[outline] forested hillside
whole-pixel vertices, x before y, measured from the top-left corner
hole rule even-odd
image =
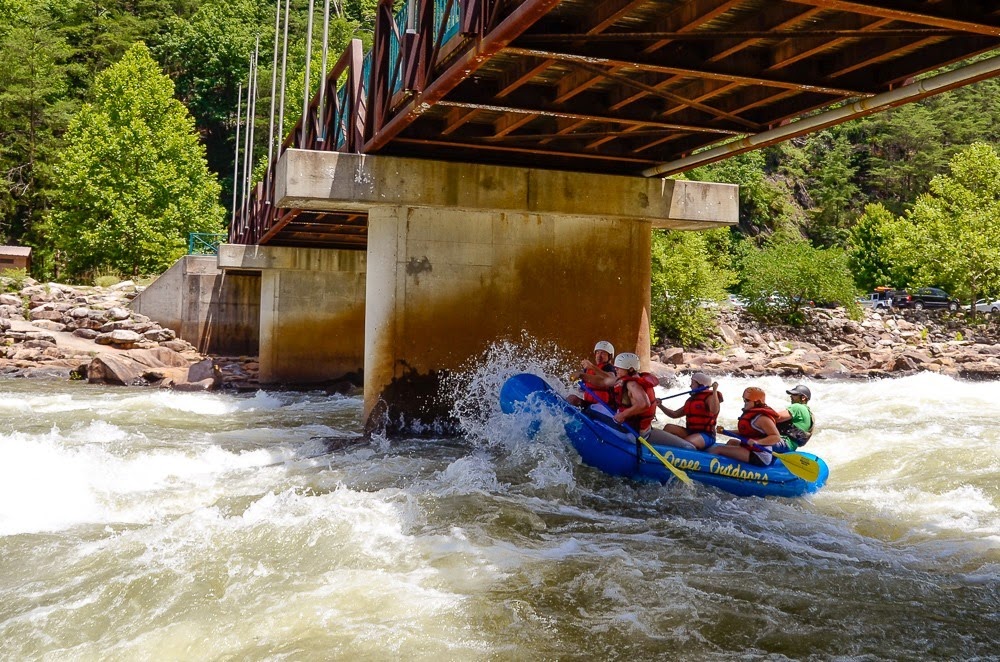
[[[238,89],[246,82],[256,38],[260,38],[258,118],[255,134],[258,155],[266,153],[269,110],[275,13],[275,0],[0,0],[0,242],[33,246],[35,254],[34,269],[38,277],[52,277],[77,257],[61,255],[45,228],[60,197],[65,197],[65,172],[58,174],[67,150],[67,132],[86,104],[95,102],[97,75],[119,62],[136,42],[144,42],[159,68],[173,83],[171,94],[188,110],[210,171],[218,183],[213,191],[219,205],[231,206]],[[301,110],[308,0],[290,0],[285,124],[292,126]],[[370,43],[376,0],[335,0],[331,2],[330,45],[333,61],[355,35]],[[318,81],[322,20],[317,19],[314,28],[313,76]],[[86,140],[102,140],[88,127],[79,127]],[[63,163],[64,172],[77,164]],[[119,126],[111,131],[123,134]]]
[[[59,242],[56,226],[76,223],[72,241],[82,241],[102,219],[86,217],[90,206],[113,208],[118,196],[84,189],[87,177],[73,171],[101,166],[87,154],[120,154],[123,148],[108,148],[112,135],[148,135],[123,120],[116,112],[117,94],[144,94],[113,83],[145,71],[142,58],[151,57],[160,70],[140,75],[163,78],[171,87],[150,79],[147,89],[168,91],[186,110],[203,157],[185,147],[188,161],[178,169],[204,195],[207,190],[227,212],[200,206],[206,229],[222,223],[231,207],[238,90],[249,74],[249,57],[260,37],[258,117],[254,136],[258,161],[266,156],[276,3],[272,0],[0,0],[0,242],[30,245],[36,250],[35,275],[49,278],[67,269],[77,275],[102,267],[102,260],[67,254],[95,244]],[[735,240],[710,239],[689,249],[740,268],[739,237],[758,238],[775,234],[806,238],[816,248],[851,247],[851,230],[875,202],[891,217],[909,211],[936,175],[948,172],[950,159],[976,141],[994,145],[1000,142],[1000,82],[992,80],[694,171],[688,177],[741,184],[741,223]],[[285,129],[296,122],[302,101],[307,0],[290,0]],[[377,0],[333,0],[330,31],[331,61],[335,59],[351,37],[360,37],[369,44]],[[313,73],[318,80],[322,19],[314,21]],[[161,139],[185,145],[183,120],[176,119]],[[128,264],[107,262],[116,269],[155,269],[163,260],[134,260]],[[159,235],[155,231],[136,238],[135,247],[152,246]],[[141,188],[134,179],[117,181],[109,175],[107,186]],[[127,65],[123,59],[137,41],[146,44],[145,56],[137,51]],[[215,184],[201,177],[198,160],[203,159]],[[734,276],[721,278],[717,289],[733,286]],[[134,200],[136,210],[149,201]],[[113,66],[129,69],[110,73]]]

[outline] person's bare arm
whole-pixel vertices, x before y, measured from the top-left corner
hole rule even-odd
[[[706,399],[706,405],[709,411],[713,416],[717,416],[720,410],[720,403],[718,393],[718,382],[714,382],[711,386],[711,391]]]
[[[765,438],[752,440],[757,444],[761,446],[771,446],[783,441],[776,427],[776,423],[768,417],[763,415],[758,415],[754,421],[756,426],[768,436],[763,437]]]
[[[587,359],[581,362],[583,369],[579,376],[587,385],[606,390],[610,389],[614,384],[616,380],[616,376],[600,369]],[[592,373],[586,373],[588,369],[592,370]]]
[[[660,411],[661,411],[669,417],[674,418],[679,418],[684,415],[684,411],[682,407],[678,409],[670,409],[665,406],[658,399],[657,404]]]
[[[648,397],[643,389],[634,380],[627,383],[628,390],[633,404],[630,407],[615,414],[614,419],[616,422],[621,423],[633,416],[638,414],[649,407],[650,403]]]

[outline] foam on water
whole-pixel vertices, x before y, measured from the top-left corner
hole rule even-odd
[[[546,411],[533,435],[523,416],[501,414],[496,396],[506,376],[528,370],[556,385],[576,363],[556,347],[525,343],[497,345],[444,388],[463,431],[461,439],[376,439],[358,443],[361,399],[310,393],[231,395],[156,394],[146,391],[71,390],[47,395],[26,386],[0,401],[8,422],[0,430],[0,602],[0,633],[14,657],[48,656],[79,659],[202,658],[540,658],[607,657],[701,659],[757,650],[779,657],[953,658],[987,651],[988,617],[1000,576],[1000,445],[994,419],[1000,384],[971,384],[932,375],[869,383],[809,382],[820,431],[807,448],[831,464],[830,484],[805,500],[741,499],[708,488],[638,484],[609,477],[580,464],[557,415]],[[761,384],[779,409],[793,380],[721,378],[723,424],[731,428],[739,411],[739,393],[750,383]]]

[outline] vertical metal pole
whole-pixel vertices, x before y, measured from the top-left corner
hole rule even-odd
[[[310,86],[311,45],[313,22],[314,0],[309,0],[306,46],[306,55],[304,81],[304,96],[303,109],[301,117],[302,124],[299,145],[300,147],[305,148],[308,131],[308,109],[310,93]]]
[[[288,40],[289,6],[290,0],[285,0],[285,15],[284,19],[282,56],[281,79],[281,89],[279,103],[278,138],[278,157],[280,158],[282,145],[285,137],[284,130],[285,95],[286,81],[287,50]]]
[[[325,113],[325,99],[328,51],[328,38],[329,8],[330,0],[325,0],[324,7],[323,39],[321,73],[319,94],[317,116],[317,142],[323,142],[326,138],[326,127],[324,119]]]
[[[275,97],[277,77],[277,63],[280,20],[280,4],[281,0],[276,0],[275,11],[275,21],[273,45],[272,74],[270,97],[269,130],[268,144],[267,171],[267,180],[265,184],[265,190],[270,191],[270,183],[272,176],[272,160],[274,140],[274,125]]]
[[[249,151],[249,142],[250,134],[249,130],[251,97],[252,91],[252,67],[253,61],[251,57],[248,75],[247,96],[245,110],[246,115],[244,137],[244,148],[243,152],[244,156],[242,179],[243,192],[242,193],[242,204],[241,208],[242,212],[240,222],[242,227],[245,220],[248,191],[247,181],[248,177]]]
[[[259,35],[255,43],[254,60],[252,70],[252,87],[253,91],[252,100],[252,114],[253,120],[248,129],[250,136],[250,149],[248,159],[250,166],[249,178],[247,183],[248,195],[253,183],[252,181],[254,164],[253,160],[254,150],[254,141],[256,118],[256,104],[259,91],[258,86],[259,43]]]
[[[239,187],[239,162],[240,148],[239,144],[240,138],[240,131],[242,120],[242,82],[239,83],[236,133],[235,146],[234,169],[233,181],[232,212],[230,227],[235,227],[235,223],[237,208],[236,204],[237,200],[237,194]]]

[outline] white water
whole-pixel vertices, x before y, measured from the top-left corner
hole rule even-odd
[[[517,356],[499,349],[482,368],[456,383],[456,412],[466,433],[459,440],[373,440],[327,452],[326,439],[352,440],[360,429],[361,399],[311,393],[189,394],[23,381],[0,382],[0,637],[4,659],[98,660],[173,659],[804,659],[996,659],[1000,637],[1000,430],[1000,383],[966,383],[931,374],[878,382],[810,382],[820,431],[808,447],[832,467],[829,485],[808,500],[740,499],[707,488],[634,484],[580,466],[556,419],[546,421],[534,442],[525,438],[522,421],[499,414],[495,394]],[[723,379],[723,422],[733,423],[744,379]],[[757,379],[778,405],[792,381]],[[556,360],[528,368],[554,376],[565,372]]]

